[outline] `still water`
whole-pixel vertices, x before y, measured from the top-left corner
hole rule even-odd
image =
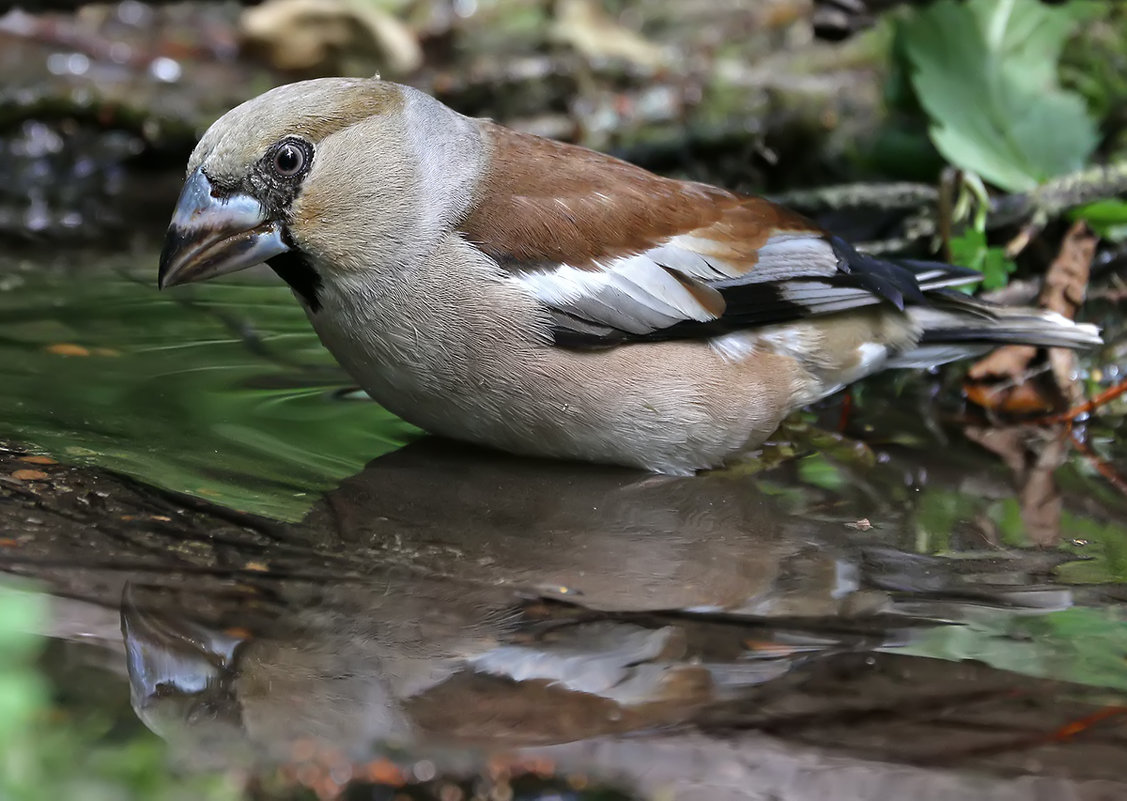
[[[902,799],[1127,798],[1127,501],[1105,477],[1127,466],[1117,435],[1124,409],[1113,405],[1081,428],[1092,454],[1069,449],[1066,432],[969,423],[953,376],[888,375],[861,386],[846,417],[837,398],[794,421],[787,435],[765,450],[762,469],[672,479],[612,468],[519,459],[427,438],[356,393],[318,344],[288,292],[265,275],[157,294],[153,286],[154,253],[53,262],[7,257],[0,274],[0,503],[0,712],[0,797],[193,798],[409,798]],[[1107,351],[1086,365],[1094,388],[1114,360],[1118,331]]]

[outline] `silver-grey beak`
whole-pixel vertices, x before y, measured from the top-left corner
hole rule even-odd
[[[268,219],[266,211],[258,201],[246,194],[235,194],[220,198],[213,194],[210,179],[197,168],[186,181],[177,203],[160,258],[158,288],[207,279],[253,266],[290,250],[283,240],[281,223]]]

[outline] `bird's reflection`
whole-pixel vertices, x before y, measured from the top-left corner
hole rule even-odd
[[[683,478],[655,477],[626,470],[526,460],[426,439],[374,463],[321,500],[301,523],[278,532],[292,550],[296,543],[347,567],[337,580],[291,571],[287,578],[244,579],[224,600],[201,582],[196,595],[154,584],[128,586],[122,602],[122,619],[134,708],[150,727],[194,752],[229,753],[234,743],[283,760],[302,742],[362,758],[377,744],[549,743],[675,724],[820,654],[885,646],[898,636],[894,627],[870,623],[892,603],[884,591],[863,587],[862,564],[842,542],[843,526],[788,518],[748,480],[722,474]]]

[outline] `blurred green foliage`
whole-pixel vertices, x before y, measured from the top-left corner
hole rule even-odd
[[[931,120],[931,136],[937,148],[953,164],[976,173],[1006,191],[1029,191],[1050,177],[1080,169],[1092,154],[1098,141],[1096,124],[1080,94],[1061,88],[1058,78],[1058,64],[1064,43],[1079,23],[1101,13],[1100,3],[1074,2],[1054,8],[1033,0],[939,0],[904,20],[899,31],[906,55],[913,67],[912,81],[916,94]]]
[[[1073,608],[1045,613],[1034,610],[1016,611],[983,606],[966,610],[967,620],[962,624],[937,627],[929,630],[909,646],[892,649],[895,653],[917,655],[954,661],[977,660],[999,669],[1037,677],[1069,681],[1085,685],[1127,692],[1127,672],[1123,665],[1123,656],[1127,651],[1127,621],[1123,608]]]
[[[52,801],[81,798],[85,801],[233,801],[244,796],[234,777],[226,774],[180,776],[168,771],[168,747],[151,733],[121,742],[107,742],[95,721],[73,721],[67,711],[52,706],[48,686],[35,664],[44,641],[35,632],[46,626],[48,611],[46,595],[0,583],[0,797],[6,801]]]
[[[0,767],[0,782],[6,776],[19,776],[24,770],[20,756],[4,746],[18,736],[31,722],[35,713],[47,702],[44,684],[31,668],[38,651],[39,641],[30,632],[45,616],[45,597],[35,593],[19,591],[0,583]]]
[[[950,239],[950,255],[953,263],[980,271],[983,275],[981,287],[988,290],[999,288],[1007,284],[1010,276],[1016,269],[1015,263],[1006,257],[1004,249],[988,245],[985,232],[971,226],[960,235]]]
[[[1127,239],[1127,201],[1116,199],[1107,199],[1094,202],[1074,209],[1070,215],[1073,220],[1082,219],[1102,238],[1117,242]]]

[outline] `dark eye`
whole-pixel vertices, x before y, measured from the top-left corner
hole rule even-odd
[[[298,174],[304,168],[306,161],[306,155],[304,151],[294,144],[288,143],[279,147],[275,152],[273,162],[275,171],[281,176],[288,177]]]

